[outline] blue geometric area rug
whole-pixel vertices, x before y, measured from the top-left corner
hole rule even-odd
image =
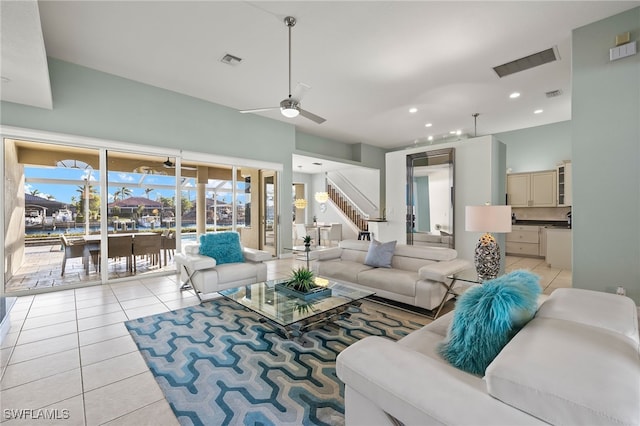
[[[270,325],[259,322],[259,316],[236,303],[222,298],[188,308],[129,321],[125,324],[161,388],[181,425],[344,425],[344,385],[335,374],[335,359],[341,351],[358,340],[371,335],[384,336],[396,340],[427,323],[428,319],[366,301],[347,318],[336,320],[333,324],[304,333],[304,345],[296,339],[290,340],[280,336]]]

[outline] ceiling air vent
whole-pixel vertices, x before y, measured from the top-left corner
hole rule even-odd
[[[549,98],[560,96],[562,94],[562,90],[558,89],[557,90],[553,90],[545,93],[546,97]]]
[[[500,78],[535,67],[541,65],[558,60],[559,56],[556,48],[554,47],[519,59],[494,67],[494,70]]]
[[[222,57],[220,61],[226,64],[231,65],[235,65],[239,64],[242,60],[242,59],[236,56],[227,53]]]

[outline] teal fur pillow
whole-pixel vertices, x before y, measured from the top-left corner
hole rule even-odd
[[[240,242],[239,235],[237,232],[217,232],[213,233],[208,233],[200,236],[200,254],[214,258],[219,266],[221,264],[244,262],[244,258]]]
[[[364,263],[366,265],[374,267],[378,267],[391,268],[391,263],[397,241],[382,243],[374,239],[371,241]]]
[[[518,270],[471,288],[461,296],[456,304],[453,318],[446,340],[440,344],[438,351],[449,363],[460,369],[476,375],[484,375],[485,370],[502,349],[519,330],[534,316],[538,306],[537,301],[541,291],[539,276],[525,270]]]

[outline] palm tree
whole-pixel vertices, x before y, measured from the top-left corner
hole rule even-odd
[[[132,190],[126,187],[121,187],[121,188],[114,192],[113,197],[114,197],[114,201],[118,201],[120,199],[124,199],[127,197],[132,195]]]
[[[30,191],[30,195],[36,196],[41,193],[37,188],[35,188]]]
[[[144,192],[148,199],[150,198],[150,193],[154,190],[151,188],[145,188]]]
[[[47,200],[55,200],[55,196],[54,196],[50,194],[49,193],[46,197]]]

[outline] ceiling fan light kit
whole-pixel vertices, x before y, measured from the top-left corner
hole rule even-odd
[[[294,118],[300,115],[319,124],[324,123],[325,119],[301,108],[300,105],[300,99],[296,99],[292,96],[291,83],[291,29],[296,23],[296,19],[291,16],[284,17],[284,22],[288,29],[288,73],[289,93],[288,98],[281,101],[279,107],[270,107],[238,111],[241,113],[253,113],[277,109],[279,108],[283,116],[290,118]],[[307,90],[310,86],[303,85]]]
[[[288,118],[293,118],[299,115],[299,111],[295,102],[290,99],[286,99],[281,102],[280,107],[282,115]]]

